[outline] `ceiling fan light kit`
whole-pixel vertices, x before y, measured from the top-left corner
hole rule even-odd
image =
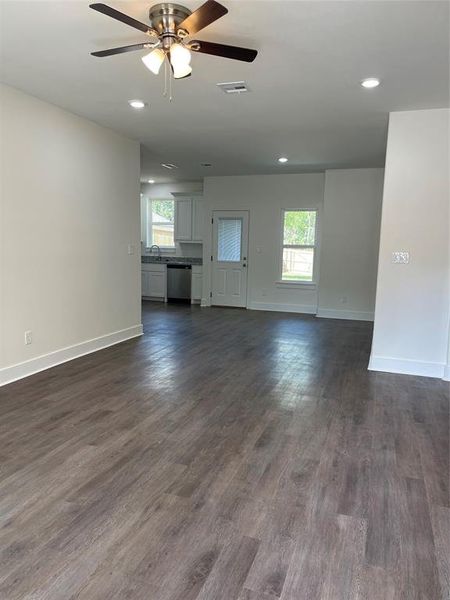
[[[166,56],[164,52],[160,48],[156,48],[149,53],[142,57],[142,61],[144,64],[153,74],[158,75],[160,68],[164,61]]]
[[[174,79],[180,79],[190,76],[192,72],[191,61],[191,52],[207,54],[247,62],[253,62],[257,55],[257,51],[240,47],[187,39],[226,14],[228,10],[215,0],[208,0],[194,12],[183,6],[169,2],[157,4],[149,9],[150,26],[141,22],[102,3],[91,4],[90,8],[141,31],[156,40],[102,51],[92,52],[92,56],[105,57],[132,51],[151,49],[149,53],[142,57],[143,64],[155,75],[159,74],[161,66],[165,64],[165,80],[167,89],[167,73],[172,74]]]

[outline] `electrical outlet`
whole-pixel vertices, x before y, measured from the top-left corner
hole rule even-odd
[[[396,251],[392,252],[392,263],[397,264],[408,264],[409,262],[409,252],[405,251]]]
[[[30,330],[24,332],[24,339],[25,345],[30,345],[32,342],[32,331]]]

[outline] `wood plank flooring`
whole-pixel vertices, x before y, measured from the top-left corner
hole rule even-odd
[[[1,470],[0,511],[0,598],[7,600],[438,600],[449,598],[449,385],[439,380],[367,372],[372,330],[369,323],[318,319],[308,316],[145,303],[144,312],[145,336],[60,366],[0,389],[0,448]]]

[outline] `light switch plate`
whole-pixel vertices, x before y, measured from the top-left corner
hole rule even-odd
[[[397,264],[408,264],[409,262],[409,252],[407,251],[396,251],[392,252],[392,263]]]
[[[134,245],[130,244],[128,244],[128,255],[133,255],[135,250],[135,249]]]

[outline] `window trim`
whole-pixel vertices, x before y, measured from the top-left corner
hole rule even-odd
[[[160,246],[161,253],[169,254],[176,252],[175,229],[175,198],[154,198],[147,196],[146,199],[146,231],[145,229],[146,237],[145,243],[146,245],[146,249],[149,250],[153,244],[149,244],[152,237],[152,227],[153,223],[149,215],[152,211],[151,207],[151,203],[154,201],[162,200],[166,201],[169,200],[173,202],[174,208],[174,246]]]
[[[276,287],[284,287],[313,289],[317,286],[318,280],[318,261],[320,234],[319,225],[320,213],[318,207],[311,208],[307,207],[297,207],[293,208],[281,208],[280,246],[278,265],[278,272],[279,278],[276,282]],[[315,229],[315,245],[300,245],[284,244],[284,225],[286,212],[316,212]],[[284,248],[314,248],[312,281],[301,281],[283,280],[283,252]]]

